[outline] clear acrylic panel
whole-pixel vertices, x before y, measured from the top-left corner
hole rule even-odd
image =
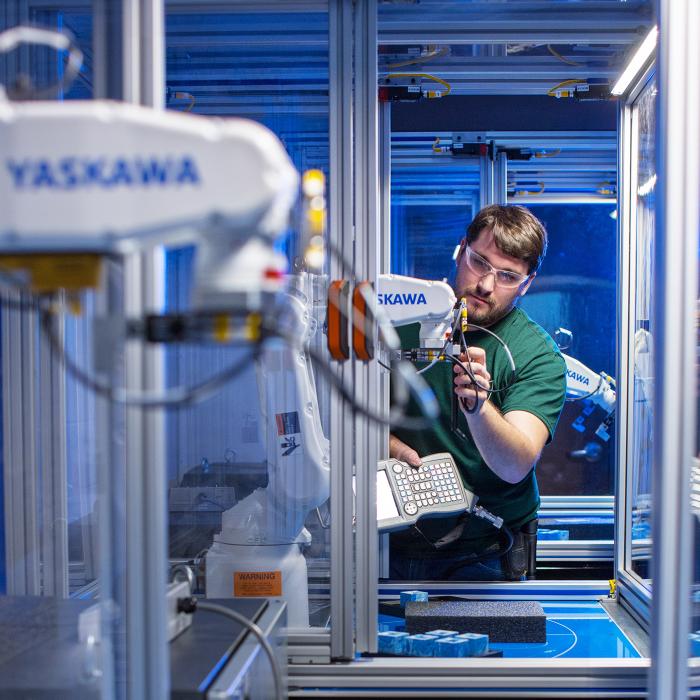
[[[548,251],[541,269],[521,303],[521,307],[556,340],[563,352],[581,362],[595,374],[603,372],[614,378],[616,322],[615,311],[617,262],[614,254],[616,233],[615,206],[610,204],[563,204],[546,205],[530,204],[528,208],[545,224],[548,232]],[[566,402],[553,440],[544,450],[537,467],[541,496],[611,496],[614,492],[614,414],[591,398]],[[612,539],[612,521],[590,523],[590,529],[581,523],[576,539]]]
[[[330,563],[328,487],[312,477],[328,429],[329,387],[314,370],[311,388],[321,423],[315,437],[296,431],[298,420],[304,421],[303,383],[290,377],[291,349],[270,344],[253,352],[250,346],[185,345],[167,348],[167,381],[169,386],[190,385],[242,361],[245,369],[205,402],[169,414],[166,426],[170,565],[188,564],[197,572],[197,591],[211,597],[262,595],[280,595],[288,602],[289,623],[295,626],[326,626],[329,618],[328,580]],[[203,11],[196,3],[169,2],[166,17],[166,108],[217,117],[243,117],[264,124],[281,140],[299,173],[314,167],[328,173],[328,13],[291,7],[272,13],[220,2],[214,10]],[[297,211],[287,233],[278,241],[277,249],[287,257],[292,293],[282,300],[281,324],[289,322],[299,301],[316,328],[308,343],[319,352],[325,352],[324,324],[327,275],[298,276],[296,264],[301,253]],[[197,250],[191,247],[167,251],[167,308],[171,312],[188,310],[196,270]],[[281,586],[243,588],[241,576],[250,573],[282,572]],[[278,521],[261,523],[257,509],[268,508],[274,502]],[[235,522],[246,522],[247,533],[234,531]],[[282,400],[295,408],[281,410]],[[287,369],[273,366],[278,360]]]
[[[633,399],[632,406],[630,470],[632,499],[629,555],[631,570],[650,584],[651,569],[652,491],[654,432],[653,370],[654,360],[653,278],[654,274],[653,257],[655,229],[655,152],[656,82],[653,78],[645,87],[633,106],[633,161],[636,160],[636,175],[633,167],[633,231],[636,253],[633,261],[635,285],[634,292],[634,336],[631,340],[633,356]]]
[[[94,325],[98,307],[105,308],[105,288],[84,292],[78,302],[57,297],[50,313],[33,310],[34,296],[10,289],[4,277],[0,323],[2,343],[2,510],[3,536],[0,540],[0,625],[2,640],[0,694],[15,697],[117,697],[125,685],[123,657],[116,639],[123,639],[123,591],[119,584],[126,566],[120,541],[124,522],[112,519],[112,537],[104,537],[111,513],[123,511],[122,466],[118,459],[106,470],[107,460],[118,457],[117,443],[123,442],[122,423],[115,419],[76,372],[66,371],[65,357],[81,372],[94,376]],[[91,3],[78,1],[70,3],[23,2],[7,3],[0,15],[0,32],[22,24],[68,33],[83,54],[83,67],[71,83],[66,78],[66,53],[36,44],[24,44],[0,57],[0,79],[13,99],[43,98],[59,101],[93,97],[92,31],[93,21]]]
[[[693,553],[691,616],[689,653],[690,657],[700,657],[700,288],[697,293],[696,324],[696,384],[695,388],[696,396],[696,445],[691,474],[690,495],[691,501],[690,505],[693,533]],[[700,271],[700,231],[698,231],[698,268]]]

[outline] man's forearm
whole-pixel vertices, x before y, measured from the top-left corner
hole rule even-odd
[[[529,473],[539,456],[539,451],[522,431],[508,422],[492,403],[485,402],[477,413],[465,414],[472,437],[485,462],[494,473],[506,482],[518,483]]]

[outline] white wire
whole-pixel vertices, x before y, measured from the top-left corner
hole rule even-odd
[[[246,628],[256,636],[262,647],[268,657],[273,674],[275,685],[275,693],[277,700],[283,700],[284,696],[284,690],[283,675],[274,651],[261,628],[256,624],[239,613],[222,605],[201,601],[197,601],[197,609],[217,613],[229,617]]]

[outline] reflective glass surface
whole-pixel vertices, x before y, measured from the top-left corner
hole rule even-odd
[[[117,580],[123,577],[125,561],[118,543],[121,522],[113,521],[113,537],[101,537],[99,527],[108,521],[110,509],[120,497],[120,464],[110,472],[115,481],[110,484],[98,466],[119,453],[113,446],[123,441],[122,423],[107,421],[104,405],[60,360],[61,354],[90,375],[94,370],[93,324],[98,304],[104,305],[104,290],[83,294],[71,313],[58,305],[44,319],[26,307],[3,305],[0,317],[2,344],[2,478],[0,482],[3,531],[0,556],[0,694],[9,697],[108,697],[124,684],[123,667],[113,662],[119,656],[118,633],[122,621]],[[58,101],[93,97],[92,33],[93,19],[90,2],[4,3],[0,15],[0,31],[22,24],[68,32],[83,54],[83,64],[75,80],[66,81],[66,54],[41,45],[24,44],[0,57],[0,80],[13,100],[39,98]],[[2,293],[3,301],[20,299],[20,294],[8,290],[6,278]]]
[[[635,275],[634,298],[634,336],[631,341],[633,356],[633,395],[630,449],[632,506],[631,511],[631,546],[629,550],[632,570],[648,582],[650,575],[651,534],[652,526],[652,466],[654,438],[653,366],[654,362],[653,277],[653,254],[655,230],[655,153],[656,83],[653,79],[644,89],[635,103],[633,121],[633,152],[636,156],[636,174],[633,168],[633,235],[637,252],[632,263]]]
[[[541,268],[520,306],[548,332],[564,352],[587,367],[595,378],[602,372],[614,377],[616,324],[615,309],[616,290],[615,221],[611,216],[616,208],[610,204],[559,204],[539,205],[533,203],[528,206],[548,230],[548,251]],[[542,496],[612,496],[614,486],[614,415],[592,398],[566,402],[553,440],[544,450],[536,469]],[[574,529],[576,539],[612,539],[612,522],[605,523],[595,520],[587,527]]]
[[[319,454],[310,435],[303,429],[304,412],[311,411],[322,419],[318,439],[322,444],[328,433],[329,389],[312,367],[310,377],[318,390],[308,404],[299,377],[292,372],[297,352],[275,339],[252,348],[250,344],[190,343],[166,349],[168,386],[190,386],[240,363],[245,368],[231,381],[221,385],[208,400],[169,414],[167,421],[169,552],[171,564],[186,563],[196,570],[197,591],[211,597],[281,595],[288,604],[289,623],[295,626],[327,624],[329,537],[328,483],[317,476]],[[206,116],[243,117],[264,124],[280,139],[299,173],[313,167],[328,172],[328,19],[325,13],[294,10],[260,14],[220,3],[215,11],[202,11],[196,4],[170,3],[166,15],[167,108]],[[325,352],[325,336],[321,333],[325,319],[326,278],[292,276],[289,280],[291,295],[281,295],[278,322],[282,326],[293,322],[292,303],[300,304],[316,326],[308,342],[320,353]],[[196,248],[170,249],[167,255],[167,307],[170,312],[185,312],[191,308],[191,293],[198,280]],[[287,257],[290,272],[301,253],[299,230],[300,217],[296,215],[275,248]],[[262,577],[270,574],[275,583],[267,587]],[[255,583],[245,587],[241,583],[245,577]],[[310,589],[314,594],[308,610]]]

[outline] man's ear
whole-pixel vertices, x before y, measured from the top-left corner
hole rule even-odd
[[[464,254],[466,246],[466,237],[463,237],[459,245],[459,249],[455,258],[455,262],[456,266],[458,266],[462,257]]]
[[[522,287],[521,291],[519,292],[519,296],[523,296],[527,291],[528,290],[531,283],[534,279],[536,277],[536,273],[532,273]]]

